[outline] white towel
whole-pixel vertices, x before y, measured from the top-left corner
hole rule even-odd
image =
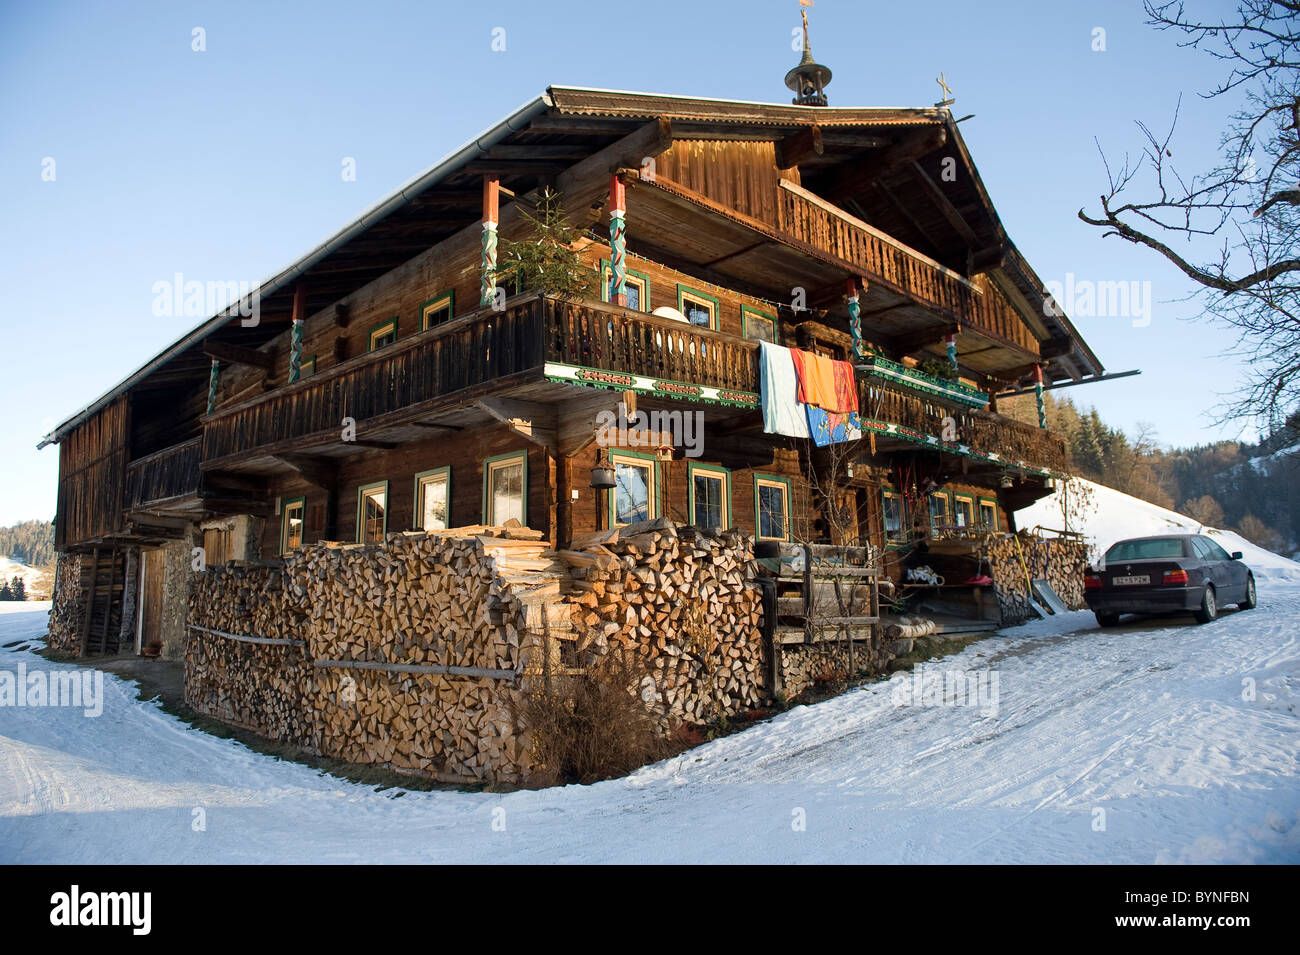
[[[806,405],[798,401],[797,382],[794,364],[788,348],[766,342],[760,342],[760,370],[761,392],[765,432],[801,438],[809,438]]]

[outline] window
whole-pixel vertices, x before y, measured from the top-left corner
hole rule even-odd
[[[379,323],[371,328],[368,337],[368,350],[373,351],[396,342],[397,338],[397,318],[395,317],[384,322]]]
[[[449,525],[449,506],[450,466],[436,469],[415,474],[415,525],[416,529],[433,530],[446,529]]]
[[[609,496],[610,524],[615,526],[653,519],[658,516],[657,461],[653,456],[634,452],[620,452],[609,455],[615,470],[615,486]]]
[[[995,502],[987,499],[980,499],[978,504],[979,512],[979,520],[980,526],[995,531],[998,527],[997,511]]]
[[[790,540],[789,516],[790,484],[788,479],[759,475],[755,475],[756,532],[759,540]]]
[[[485,524],[498,526],[516,518],[522,525],[527,523],[526,493],[527,487],[527,451],[518,451],[490,458],[484,462],[484,480],[483,511]]]
[[[627,297],[627,307],[645,312],[650,311],[649,278],[645,274],[626,269],[625,289]],[[602,289],[602,301],[612,302],[615,293],[613,272],[609,262],[601,259],[601,270],[603,278]]]
[[[695,291],[685,286],[678,285],[678,310],[682,312],[691,324],[705,327],[716,330],[718,326],[718,317],[720,310],[719,302],[716,298]]]
[[[1226,561],[1231,560],[1230,555],[1219,545],[1211,539],[1204,537],[1200,537],[1195,539],[1201,546],[1204,552],[1204,559],[1214,561]]]
[[[749,306],[742,305],[741,309],[742,325],[742,336],[747,339],[766,341],[773,344],[777,343],[775,315],[762,312]]]
[[[935,532],[949,524],[949,501],[946,492],[934,492],[929,495],[929,507],[931,531]]]
[[[359,543],[383,543],[386,532],[388,482],[383,481],[363,486],[359,489],[357,525]]]
[[[310,376],[316,374],[317,356],[312,354],[311,356],[302,358],[299,367],[299,380]]]
[[[700,465],[693,463],[688,464],[690,522],[698,527],[713,530],[725,529],[731,525],[730,508],[730,473],[724,468]]]
[[[454,290],[449,290],[438,295],[421,305],[420,327],[422,331],[451,320],[454,316]]]
[[[954,496],[954,513],[956,526],[963,528],[970,528],[974,526],[974,502],[972,498],[967,496]]]
[[[1105,562],[1142,560],[1147,559],[1180,558],[1185,556],[1183,538],[1151,538],[1122,541],[1112,546],[1105,554]]]
[[[904,524],[905,520],[905,509],[902,497],[895,490],[885,489],[882,493],[882,509],[884,533],[886,544],[896,544],[905,542],[907,534]]]
[[[305,498],[298,497],[282,501],[281,513],[282,517],[281,553],[286,554],[301,547],[303,542],[305,506]]]

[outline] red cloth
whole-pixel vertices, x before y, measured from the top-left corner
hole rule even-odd
[[[796,349],[790,349],[798,381],[798,400],[832,413],[846,414],[859,411],[853,366],[848,362],[836,361],[817,354]]]
[[[838,406],[832,410],[843,413],[856,413],[859,409],[856,380],[852,363],[845,361],[833,361],[833,370],[836,400]]]

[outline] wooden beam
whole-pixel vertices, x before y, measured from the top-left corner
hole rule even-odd
[[[812,157],[823,155],[824,149],[821,126],[814,124],[775,143],[776,166],[781,169],[791,168]]]
[[[322,490],[328,490],[338,485],[338,465],[335,461],[317,456],[291,453],[274,455],[274,459],[290,467],[306,482]]]
[[[481,399],[475,403],[477,407],[524,438],[555,453],[557,441],[557,424],[554,409],[537,403],[506,398],[491,397]]]
[[[258,368],[269,371],[274,367],[274,354],[238,345],[209,340],[204,341],[204,354],[208,357],[232,364],[238,364]]]
[[[979,244],[979,240],[976,234],[942,189],[914,159],[909,165],[912,174],[922,185],[945,219],[971,248]]]
[[[86,593],[80,639],[80,656],[85,656],[87,651],[97,578],[99,559],[99,548],[95,547],[92,552],[92,563],[90,583]]]
[[[901,136],[892,146],[881,149],[878,154],[864,161],[843,164],[825,177],[826,181],[818,192],[833,202],[844,196],[860,193],[891,172],[919,157],[943,147],[947,141],[947,129],[940,124]]]

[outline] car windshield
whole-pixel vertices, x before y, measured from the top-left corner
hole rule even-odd
[[[1105,553],[1106,562],[1119,561],[1128,561],[1146,559],[1179,558],[1183,556],[1183,540],[1174,538],[1158,538],[1154,539],[1138,539],[1118,542]]]

